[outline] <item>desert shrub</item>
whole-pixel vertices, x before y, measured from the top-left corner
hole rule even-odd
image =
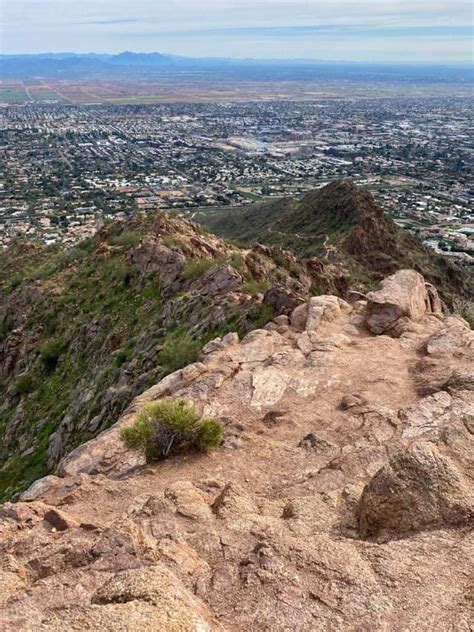
[[[454,313],[458,313],[460,316],[466,320],[472,329],[474,329],[474,301],[459,299],[454,302]]]
[[[139,245],[141,239],[139,234],[135,232],[131,231],[122,231],[124,232],[112,236],[108,239],[108,243],[113,246],[123,247],[126,248],[135,247]]]
[[[205,452],[220,445],[223,433],[222,423],[215,419],[202,417],[191,404],[182,399],[177,399],[149,403],[144,406],[138,414],[136,420],[132,425],[122,429],[120,435],[122,439],[129,449],[136,450],[144,454],[147,462],[163,460],[174,454],[185,447]]]
[[[17,273],[12,274],[10,278],[6,288],[8,292],[12,291],[20,285],[24,279],[24,275],[20,272],[15,272]]]
[[[15,326],[15,321],[13,315],[8,313],[0,317],[0,340],[4,340],[11,332]]]
[[[248,314],[248,319],[254,328],[258,329],[263,327],[276,316],[274,309],[270,306],[266,304],[262,303],[257,303]]]
[[[245,292],[250,294],[265,293],[268,288],[268,284],[263,282],[258,282],[254,280],[250,280],[243,284],[242,289]]]
[[[97,238],[98,237],[94,236],[93,237],[89,237],[80,242],[76,247],[87,254],[89,254],[93,252],[97,246]]]
[[[299,278],[300,275],[302,270],[301,271],[301,267],[297,264],[295,263],[290,266],[290,275],[295,278]]]
[[[234,253],[229,258],[229,263],[232,267],[238,271],[241,271],[244,267],[244,260],[242,256],[240,254]]]
[[[76,246],[65,251],[58,256],[57,261],[57,266],[59,270],[63,270],[71,264],[81,260],[85,258],[87,254],[85,250],[80,247]]]
[[[183,277],[186,279],[195,279],[200,277],[212,267],[214,263],[213,259],[202,258],[204,259],[197,259],[189,261],[183,270]]]
[[[57,270],[57,264],[56,260],[51,260],[35,268],[28,276],[29,279],[34,280],[43,280],[48,278],[54,274]]]
[[[198,340],[194,340],[186,331],[178,330],[167,336],[164,346],[159,355],[159,363],[166,372],[173,372],[196,361],[198,355],[202,345]]]
[[[184,241],[171,235],[167,235],[162,238],[162,241],[163,245],[169,248],[174,248],[185,249],[186,245]]]
[[[55,370],[60,357],[64,352],[64,345],[62,341],[58,339],[52,339],[43,344],[40,350],[40,359],[46,372],[51,373]]]
[[[286,268],[287,264],[287,259],[282,249],[278,247],[274,247],[271,253],[271,257],[276,265],[283,268]]]
[[[112,259],[107,263],[105,270],[105,275],[108,280],[119,285],[128,285],[130,281],[131,277],[131,271],[124,262],[119,259]]]
[[[116,367],[120,367],[124,364],[130,359],[132,355],[133,349],[127,347],[123,347],[114,352],[114,362]]]
[[[23,395],[28,394],[34,391],[36,387],[35,382],[34,376],[30,373],[25,373],[27,374],[20,375],[13,383],[14,394]]]

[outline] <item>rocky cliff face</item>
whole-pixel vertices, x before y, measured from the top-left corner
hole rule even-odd
[[[115,425],[67,455],[54,474],[38,481],[17,502],[0,506],[2,630],[160,630],[196,632],[206,630],[392,630],[423,631],[469,630],[472,623],[470,601],[473,518],[474,342],[472,331],[460,317],[441,315],[434,291],[416,272],[406,271],[389,279],[376,293],[351,305],[335,296],[316,296],[240,339],[234,332],[207,343],[198,361],[166,377],[135,399]],[[210,455],[183,454],[161,464],[145,464],[119,441],[119,428],[132,423],[144,402],[179,396],[192,401],[201,411],[219,416],[225,424],[224,444]]]

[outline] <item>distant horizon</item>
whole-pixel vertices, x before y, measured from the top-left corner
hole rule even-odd
[[[371,60],[341,59],[326,59],[306,57],[277,57],[249,56],[205,55],[187,55],[176,53],[170,53],[159,50],[124,50],[116,52],[111,52],[96,50],[79,51],[67,50],[55,51],[47,50],[32,52],[4,53],[0,50],[0,57],[28,57],[93,56],[100,56],[115,57],[126,54],[139,55],[160,55],[165,57],[186,59],[248,62],[252,61],[273,62],[291,62],[333,64],[377,65],[443,66],[473,66],[473,61],[457,61],[453,62],[442,60],[422,61],[412,60],[396,61],[375,59]]]
[[[40,54],[47,47],[52,53],[70,50],[78,54],[101,50],[106,54],[116,54],[124,50],[151,52],[159,50],[167,54],[198,58],[241,58],[279,59],[285,51],[284,59],[307,59],[334,62],[349,60],[364,63],[375,63],[472,64],[472,34],[473,12],[470,0],[290,0],[199,0],[169,0],[165,3],[148,0],[138,0],[132,4],[125,0],[81,0],[80,4],[59,0],[2,0],[1,53],[5,55]]]

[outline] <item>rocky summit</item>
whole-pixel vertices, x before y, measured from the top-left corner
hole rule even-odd
[[[36,481],[17,501],[0,505],[0,630],[70,630],[202,632],[207,631],[348,631],[467,632],[472,629],[472,574],[474,507],[474,373],[474,335],[462,317],[444,314],[436,289],[411,269],[394,273],[372,292],[350,303],[332,294],[302,299],[265,325],[247,333],[225,332],[207,342],[196,361],[164,376],[134,399],[113,425],[61,457],[53,473]],[[140,455],[125,448],[119,430],[132,424],[145,403],[183,397],[204,414],[218,417],[224,425],[224,443],[210,454],[184,452],[161,463],[145,463]],[[142,267],[152,265],[160,244],[154,243],[133,254]],[[178,252],[160,257],[160,273],[174,275]]]

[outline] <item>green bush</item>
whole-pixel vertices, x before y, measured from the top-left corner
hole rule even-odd
[[[124,262],[119,259],[111,259],[107,264],[104,269],[105,274],[108,279],[113,283],[120,285],[128,285],[130,281],[131,277],[131,271]]]
[[[185,249],[186,245],[184,241],[171,235],[167,235],[162,238],[162,242],[164,246],[170,248],[177,247],[175,248]]]
[[[268,284],[263,282],[258,282],[254,280],[250,280],[243,284],[242,289],[245,292],[250,294],[265,293],[268,288]]]
[[[188,262],[183,271],[183,277],[186,279],[195,279],[201,277],[208,270],[214,265],[214,260],[205,258],[203,259],[198,259]]]
[[[299,277],[301,273],[301,267],[297,264],[292,264],[290,268],[290,275],[295,278],[299,278]]]
[[[19,377],[14,381],[13,385],[14,393],[18,395],[23,395],[28,394],[34,391],[36,387],[34,377],[29,373],[18,376]]]
[[[108,243],[113,246],[122,247],[126,248],[135,247],[139,245],[141,238],[139,234],[135,232],[131,231],[124,231],[117,235],[112,236],[108,239]]]
[[[262,303],[257,303],[248,314],[248,318],[251,323],[253,327],[259,329],[263,327],[276,316],[274,309],[270,306],[266,304]]]
[[[287,264],[287,259],[282,249],[278,247],[274,247],[271,253],[271,257],[276,265],[283,268],[286,268]]]
[[[474,301],[459,299],[454,302],[454,313],[458,313],[460,316],[466,320],[472,329],[474,329]]]
[[[176,453],[185,447],[205,452],[220,445],[223,434],[222,424],[216,419],[201,417],[192,405],[182,399],[153,402],[145,405],[138,414],[135,422],[130,426],[122,429],[120,433],[121,438],[129,449],[144,453],[147,462],[163,460]]]
[[[17,273],[12,274],[10,278],[6,288],[8,293],[12,291],[20,285],[24,279],[24,275],[20,272],[15,272]]]
[[[159,355],[159,363],[168,374],[195,362],[202,346],[200,341],[193,339],[188,333],[181,330],[177,330],[171,334],[166,338],[165,344]]]
[[[239,271],[243,270],[244,266],[245,263],[243,258],[240,254],[234,253],[229,258],[229,263],[235,270]]]
[[[40,350],[40,359],[47,373],[51,373],[55,370],[60,357],[64,352],[64,345],[62,341],[58,339],[52,339],[43,345]]]
[[[8,313],[3,316],[0,316],[0,341],[5,339],[11,332],[15,326],[15,321],[12,315]]]
[[[114,362],[116,367],[120,367],[124,364],[131,358],[133,349],[127,348],[119,348],[114,354]]]

